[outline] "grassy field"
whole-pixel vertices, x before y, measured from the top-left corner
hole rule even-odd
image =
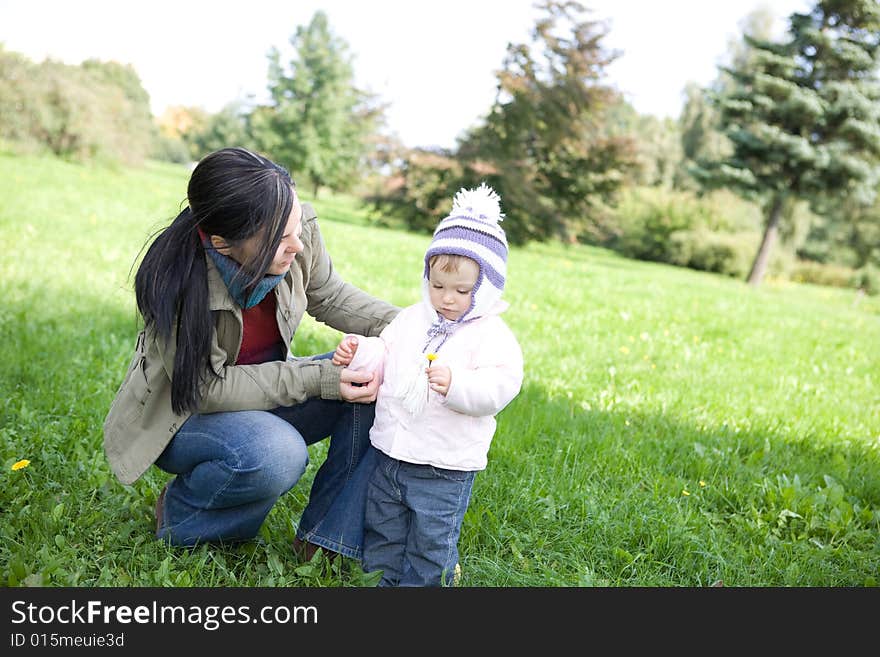
[[[523,346],[527,374],[521,395],[501,413],[486,472],[478,474],[460,542],[464,586],[711,586],[876,586],[880,561],[880,299],[856,297],[852,291],[768,282],[756,291],[732,279],[627,259],[593,248],[532,245],[510,252],[506,318]],[[10,586],[363,586],[374,582],[354,561],[297,563],[288,548],[323,446],[317,444],[306,477],[270,513],[257,541],[235,547],[170,548],[153,539],[153,504],[166,476],[154,468],[132,486],[120,485],[110,473],[101,448],[103,419],[128,362],[137,328],[130,269],[149,233],[171,220],[184,198],[188,169],[154,163],[141,170],[97,168],[0,154],[0,424],[0,508],[0,583]],[[342,276],[366,290],[401,305],[417,301],[421,260],[429,237],[370,227],[355,203],[343,198],[315,200],[329,250]],[[307,321],[296,335],[295,351],[302,354],[330,350],[339,334],[322,325]],[[30,466],[11,469],[22,458]]]

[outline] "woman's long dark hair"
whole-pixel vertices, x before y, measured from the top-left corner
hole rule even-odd
[[[222,149],[205,156],[193,170],[187,188],[188,204],[169,226],[159,232],[147,250],[135,276],[136,303],[147,328],[152,328],[163,341],[177,340],[171,392],[172,409],[177,413],[197,411],[201,397],[200,386],[213,372],[209,363],[214,322],[209,308],[205,250],[198,232],[199,227],[206,235],[219,235],[232,247],[257,234],[265,236],[264,245],[250,262],[242,263],[242,274],[248,276],[247,294],[265,274],[272,262],[285,229],[294,201],[294,184],[285,168],[255,153],[238,147]]]

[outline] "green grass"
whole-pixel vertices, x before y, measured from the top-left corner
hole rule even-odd
[[[875,586],[880,562],[880,299],[857,299],[851,291],[772,282],[754,290],[732,279],[622,258],[600,249],[544,244],[510,250],[506,319],[523,346],[527,372],[521,395],[501,413],[486,472],[479,473],[461,534],[461,558],[466,586],[707,586],[721,579],[726,586]],[[166,475],[153,468],[132,486],[122,486],[111,476],[102,451],[101,424],[130,357],[137,325],[129,271],[147,235],[173,217],[185,195],[187,168],[154,163],[141,170],[93,168],[42,158],[0,156],[0,393],[0,508],[0,584],[64,586],[361,586],[372,582],[353,561],[297,563],[288,548],[324,445],[316,445],[306,477],[271,511],[258,540],[236,547],[169,548],[153,539],[153,504]],[[334,265],[350,282],[401,305],[416,301],[426,236],[370,227],[351,198],[323,198],[315,202]],[[310,320],[295,335],[299,354],[330,350],[339,334]],[[25,470],[10,470],[19,458],[32,461]]]

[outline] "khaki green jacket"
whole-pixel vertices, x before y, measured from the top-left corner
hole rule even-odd
[[[206,257],[210,309],[216,321],[209,366],[217,376],[208,375],[203,385],[199,413],[246,410],[263,410],[292,405],[314,396],[338,400],[340,369],[328,360],[293,359],[250,365],[235,365],[242,341],[242,315],[240,307],[234,302],[211,259]],[[153,330],[142,330],[138,335],[133,357],[104,422],[104,449],[113,473],[123,484],[130,484],[139,478],[159,456],[191,413],[175,414],[171,406],[171,379],[175,355],[176,335],[167,343],[158,339]],[[400,310],[343,281],[335,271],[320,234],[315,212],[311,205],[303,203],[303,252],[297,255],[288,274],[274,289],[277,303],[276,319],[287,350],[305,311],[317,320],[345,333],[377,335]]]

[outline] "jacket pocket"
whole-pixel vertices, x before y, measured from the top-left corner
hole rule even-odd
[[[143,348],[143,334],[138,336],[138,344],[125,376],[110,407],[105,423],[105,430],[112,426],[127,427],[139,418],[143,413],[146,401],[151,391],[147,377],[146,366],[146,358]]]

